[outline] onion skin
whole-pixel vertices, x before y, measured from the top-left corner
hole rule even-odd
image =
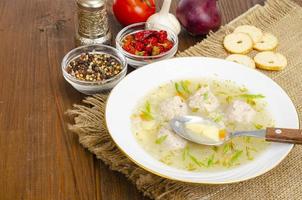
[[[204,35],[208,34],[211,30],[216,31],[220,27],[221,23],[221,15],[217,6],[216,0],[180,0],[176,11],[176,15],[178,19],[184,28],[191,34],[195,36],[200,35]]]

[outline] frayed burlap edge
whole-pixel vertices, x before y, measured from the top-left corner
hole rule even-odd
[[[295,163],[299,161],[301,149],[296,147],[287,159],[282,164],[272,171],[262,176],[252,180],[241,183],[225,185],[212,185],[190,184],[165,179],[147,172],[130,161],[117,147],[112,140],[106,128],[104,118],[105,103],[107,98],[107,94],[101,94],[86,98],[83,105],[75,105],[72,110],[67,111],[68,115],[74,118],[74,124],[69,125],[69,129],[79,136],[79,142],[86,148],[94,154],[113,170],[121,172],[145,195],[153,199],[173,199],[177,200],[184,199],[218,199],[222,198],[227,199],[282,199],[286,198],[297,199],[302,196],[302,191],[295,189],[302,186],[301,182],[290,183],[286,181],[291,178],[294,182],[294,175],[285,176],[282,172],[285,170],[299,170],[299,166],[295,166]],[[225,34],[231,32],[236,25],[241,24],[257,24],[257,26],[265,30],[270,24],[274,24],[294,13],[298,6],[290,1],[282,0],[269,0],[264,7],[258,5],[253,8],[244,15],[236,19],[215,33],[210,33],[206,39],[176,56],[204,56],[224,58],[227,54],[221,46],[221,42]],[[295,102],[302,102],[300,98],[296,98],[297,94],[289,93]],[[302,112],[302,108],[301,104],[297,104],[300,115]],[[286,190],[288,184],[292,184],[293,190]],[[278,79],[280,75],[273,73],[272,78]],[[289,64],[296,64],[294,61]],[[295,176],[300,175],[295,172]]]

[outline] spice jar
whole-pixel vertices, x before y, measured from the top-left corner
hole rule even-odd
[[[93,44],[104,44],[109,43],[110,39],[111,39],[111,35],[108,24],[108,17],[106,9],[106,5],[105,0],[77,0],[77,20],[76,45],[79,46]]]

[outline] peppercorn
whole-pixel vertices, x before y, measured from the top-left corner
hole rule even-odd
[[[92,53],[84,53],[70,61],[66,69],[67,73],[80,80],[85,81],[95,82],[96,81],[101,81],[112,78],[113,77],[118,74],[122,71],[122,66],[120,62],[114,57],[108,54]]]

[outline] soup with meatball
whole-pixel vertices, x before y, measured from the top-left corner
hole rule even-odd
[[[139,102],[131,117],[132,127],[133,132],[138,142],[144,150],[160,161],[170,166],[181,169],[192,171],[198,171],[213,170],[231,168],[250,161],[266,149],[269,144],[262,139],[249,137],[241,137],[235,138],[220,146],[206,146],[190,142],[182,138],[173,132],[169,124],[170,120],[177,116],[188,115],[195,115],[204,117],[212,120],[229,131],[255,130],[273,126],[275,124],[267,108],[264,95],[251,93],[248,89],[231,81],[227,81],[207,79],[201,80],[180,80],[162,85],[152,91],[148,94]]]

